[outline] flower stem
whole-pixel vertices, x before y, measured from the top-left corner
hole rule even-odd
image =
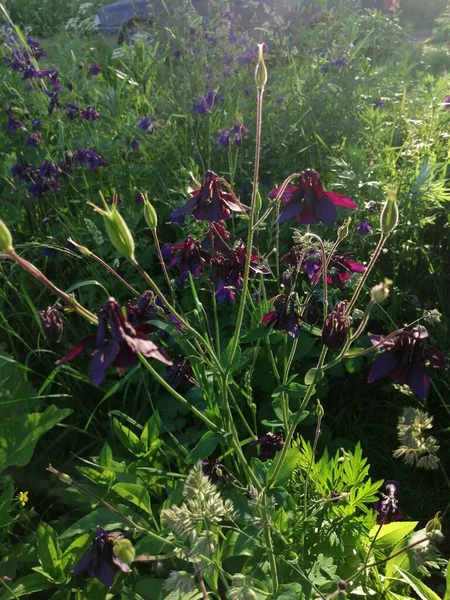
[[[175,301],[175,296],[173,288],[166,266],[164,259],[162,255],[161,249],[156,229],[151,229],[157,251],[157,252],[161,267],[163,271],[166,282],[168,286],[171,297],[173,304]]]

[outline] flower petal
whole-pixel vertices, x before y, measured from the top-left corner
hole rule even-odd
[[[406,383],[414,393],[420,398],[425,398],[428,396],[430,385],[430,378],[428,373],[423,363],[418,361],[414,361],[410,366],[408,378]]]
[[[282,202],[286,203],[290,202],[292,196],[297,190],[297,186],[293,185],[287,185],[280,199]],[[273,199],[276,198],[280,191],[282,186],[276,188],[269,193],[269,198]]]
[[[85,551],[83,555],[76,565],[73,567],[72,572],[75,575],[83,573],[89,566],[91,562],[93,559],[93,552],[92,548],[91,548],[86,551]]]
[[[355,272],[363,272],[366,270],[366,266],[360,264],[350,259],[345,259],[345,265],[350,271]]]
[[[67,355],[57,361],[56,364],[64,364],[72,361],[84,351],[93,347],[95,343],[95,336],[88,336],[77,344],[71,349]]]
[[[317,196],[314,202],[314,211],[316,216],[318,220],[322,221],[325,225],[329,226],[333,226],[336,222],[337,216],[337,210],[333,202],[328,198],[327,194],[322,194],[324,195]]]
[[[304,224],[316,224],[319,220],[316,215],[312,204],[305,204],[303,210],[299,215],[297,219],[298,222]]]
[[[357,204],[353,200],[347,197],[334,192],[326,191],[326,195],[331,201],[334,205],[344,207],[350,209],[357,209]]]
[[[93,385],[100,385],[105,379],[107,369],[111,366],[120,350],[120,344],[115,340],[109,340],[103,348],[96,349],[93,353],[89,367],[91,381]]]
[[[368,377],[368,382],[371,383],[376,381],[389,375],[391,371],[395,368],[398,362],[399,358],[395,352],[387,351],[380,355],[374,362],[371,367]]]
[[[197,202],[196,196],[191,197],[183,206],[177,209],[171,213],[170,217],[172,222],[180,222],[180,218],[184,217],[185,215],[193,210]]]
[[[303,198],[299,198],[293,197],[287,204],[279,216],[277,220],[278,223],[281,223],[293,218],[302,213],[305,207]]]

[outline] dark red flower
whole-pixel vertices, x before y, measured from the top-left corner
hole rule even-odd
[[[350,322],[349,317],[345,314],[348,304],[346,300],[337,302],[337,303],[333,311],[325,317],[322,333],[322,338],[323,342],[329,349],[336,350],[340,349],[345,343],[350,326]]]
[[[214,484],[225,481],[225,472],[227,471],[225,467],[220,461],[212,459],[202,459],[201,461],[202,471],[203,475],[209,478],[210,482]]]
[[[200,189],[192,192],[192,197],[187,201],[185,205],[174,211],[171,215],[172,222],[183,224],[186,213],[192,213],[197,220],[205,220],[211,222],[218,222],[230,218],[232,211],[237,212],[244,212],[247,208],[240,204],[235,197],[231,194],[222,190],[220,179],[213,171],[207,171],[202,179]]]
[[[396,382],[408,385],[413,392],[421,398],[427,398],[430,386],[430,377],[425,366],[430,363],[433,367],[445,369],[447,365],[444,355],[438,350],[433,347],[425,345],[424,340],[429,336],[424,326],[417,326],[413,328],[406,328],[398,332],[384,341],[381,336],[371,336],[372,343],[385,351],[374,362],[371,367],[368,378],[369,384],[387,376]]]
[[[187,390],[190,386],[199,387],[199,383],[193,376],[191,368],[186,359],[173,364],[168,371],[165,378],[173,389],[181,388],[183,390]]]
[[[201,273],[208,262],[210,258],[207,252],[202,249],[201,243],[190,236],[188,236],[185,241],[174,245],[171,248],[171,259],[168,265],[169,269],[177,265],[182,269],[182,282],[187,278],[190,272],[195,279],[200,278]],[[165,251],[167,255],[167,247]]]
[[[264,461],[269,459],[273,459],[278,451],[282,450],[284,443],[284,437],[280,434],[274,434],[269,432],[252,443],[255,445],[259,445],[259,460]]]
[[[288,296],[281,294],[275,297],[272,301],[275,310],[268,313],[262,318],[261,323],[269,327],[273,327],[274,329],[290,335],[294,338],[298,338],[300,327],[301,317],[298,311],[299,307],[297,294],[293,293]]]
[[[398,507],[398,501],[397,496],[401,485],[395,481],[389,480],[385,482],[386,494],[382,500],[380,500],[374,504],[374,509],[378,512],[377,521],[378,525],[386,524],[403,519],[403,516]]]
[[[219,286],[233,286],[239,291],[241,290],[246,259],[247,257],[247,251],[246,244],[242,241],[238,241],[233,248],[225,248],[225,256],[219,252],[210,260],[211,268],[210,278],[212,282],[217,282]],[[266,275],[270,274],[270,269],[263,265],[259,264],[261,257],[252,253],[250,260],[250,278],[258,274]]]
[[[96,336],[89,336],[74,346],[68,354],[59,360],[56,364],[64,364],[73,360],[85,350],[92,350],[90,365],[89,369],[91,382],[95,385],[99,385],[104,381],[108,367],[128,368],[138,363],[138,353],[148,358],[153,358],[167,365],[172,365],[172,362],[164,350],[152,341],[149,340],[144,326],[134,328],[123,314],[120,305],[111,297],[107,303],[103,305],[98,313],[98,327]]]
[[[314,224],[320,221],[330,227],[336,223],[337,215],[336,205],[351,209],[357,209],[356,203],[348,197],[329,191],[325,192],[322,186],[319,174],[313,169],[306,169],[300,173],[299,181],[298,185],[288,185],[280,198],[286,205],[278,219],[280,223],[290,219],[296,217],[298,222],[304,224]],[[275,198],[278,194],[281,188],[279,187],[271,191],[269,195],[270,198]]]

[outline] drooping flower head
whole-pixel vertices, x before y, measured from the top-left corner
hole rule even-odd
[[[225,253],[217,252],[210,262],[211,268],[210,278],[212,282],[218,283],[219,286],[233,286],[239,291],[241,290],[245,265],[247,256],[247,249],[246,245],[243,241],[239,241],[231,248],[227,249]],[[258,274],[267,275],[271,272],[266,266],[260,264],[261,257],[253,253],[250,258],[250,279]]]
[[[371,367],[368,378],[369,384],[388,376],[395,382],[408,385],[413,392],[420,398],[426,398],[429,392],[430,384],[430,377],[426,368],[427,363],[436,368],[447,368],[447,363],[443,354],[434,347],[428,346],[424,342],[428,337],[428,333],[425,327],[421,326],[406,328],[398,332],[393,336],[388,336],[385,340],[380,336],[371,336],[372,343],[384,351],[374,362]]]
[[[377,521],[378,525],[386,524],[403,519],[403,514],[399,511],[398,502],[398,494],[400,489],[400,485],[397,481],[389,480],[385,482],[385,489],[386,493],[383,499],[374,504],[374,509],[378,512]]]
[[[88,74],[88,76],[97,76],[101,73],[103,72],[103,68],[95,62],[92,62],[89,67]]]
[[[180,388],[181,390],[185,390],[192,386],[196,387],[200,386],[199,382],[195,379],[192,373],[192,370],[186,359],[184,359],[173,364],[169,369],[166,375],[165,379],[170,385],[174,389]]]
[[[209,259],[208,253],[203,250],[200,242],[188,236],[185,241],[174,245],[171,248],[171,255],[172,257],[168,265],[169,269],[177,265],[181,268],[183,275],[183,280],[188,278],[188,272],[196,279],[199,278]]]
[[[100,119],[101,115],[90,106],[88,106],[88,107],[80,112],[80,117],[81,119],[86,120],[92,122],[97,120]]]
[[[299,311],[299,302],[296,293],[292,293],[288,296],[281,294],[272,299],[274,310],[268,313],[262,318],[261,323],[278,331],[289,334],[292,338],[297,338],[300,330],[301,317]]]
[[[55,308],[50,307],[44,310],[41,310],[38,312],[41,324],[45,335],[48,340],[53,341],[59,342],[62,336],[63,332],[63,323],[59,311]]]
[[[146,289],[136,301],[128,301],[126,308],[126,314],[127,318],[134,327],[145,324],[152,316],[155,316],[156,312],[154,305],[155,296],[153,292]]]
[[[101,308],[98,314],[97,336],[89,336],[74,346],[68,354],[59,360],[56,364],[64,364],[73,360],[85,350],[92,350],[90,365],[89,369],[91,382],[95,385],[99,385],[104,381],[108,367],[128,368],[138,363],[138,353],[148,358],[153,358],[169,366],[173,363],[163,349],[153,342],[149,340],[147,335],[141,327],[133,327],[123,314],[120,305],[111,297]]]
[[[136,128],[148,134],[150,134],[154,132],[155,123],[154,118],[153,116],[149,116],[147,117],[141,118],[139,123]]]
[[[225,481],[225,475],[226,469],[223,464],[219,461],[214,459],[202,459],[201,462],[202,471],[203,475],[209,478],[210,482],[214,484],[221,483]]]
[[[205,220],[209,222],[218,222],[227,219],[231,217],[231,211],[238,212],[243,212],[246,208],[238,202],[235,196],[228,192],[223,191],[221,185],[221,181],[218,175],[212,171],[207,171],[202,178],[200,189],[193,191],[192,196],[185,205],[174,211],[171,215],[172,222],[183,223],[186,214],[192,213],[197,220]]]
[[[344,300],[337,303],[333,311],[326,316],[324,320],[324,324],[322,332],[322,338],[323,342],[329,349],[336,350],[340,349],[345,344],[350,326],[350,320],[346,313],[348,302]]]
[[[219,105],[223,102],[224,98],[220,95],[214,90],[209,90],[206,95],[199,98],[195,103],[193,110],[195,114],[206,114],[211,112],[213,107]]]
[[[100,527],[98,527],[91,548],[86,551],[80,560],[72,570],[73,575],[81,574],[87,571],[88,576],[92,578],[96,578],[109,588],[113,585],[115,575],[119,570],[127,573],[131,572],[130,566],[126,563],[118,558],[114,553],[114,547],[119,541],[124,539],[124,535],[120,532],[106,532]]]
[[[313,224],[321,222],[328,226],[332,226],[336,223],[337,215],[336,205],[351,209],[356,209],[356,203],[349,198],[333,192],[325,192],[322,186],[319,174],[313,169],[306,169],[300,173],[299,181],[298,185],[288,185],[280,198],[282,202],[286,204],[278,219],[280,223],[296,217],[298,222],[304,224]],[[270,192],[269,197],[275,199],[281,188],[276,188]]]
[[[269,432],[252,443],[259,446],[259,457],[258,457],[261,461],[265,461],[269,459],[273,459],[278,451],[282,450],[284,443],[284,437],[280,434],[276,434]]]

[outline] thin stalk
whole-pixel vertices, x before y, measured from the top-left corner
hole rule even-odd
[[[328,298],[327,275],[327,267],[331,260],[334,251],[334,247],[327,258],[325,248],[321,238],[317,235],[308,231],[308,236],[316,239],[319,243],[321,251],[322,261],[322,281],[323,289],[324,321],[328,313]]]
[[[161,267],[163,271],[164,276],[169,289],[170,295],[173,303],[175,303],[175,295],[171,280],[170,279],[165,262],[163,258],[161,249],[156,229],[151,229],[156,248]]]
[[[320,434],[320,430],[323,414],[323,409],[318,415],[315,436],[312,449],[312,454],[310,464],[308,465],[308,469],[305,480],[304,492],[303,513],[302,541],[302,551],[304,550],[305,536],[305,525],[307,514],[307,498],[309,481],[316,454],[318,441]]]
[[[214,320],[215,338],[215,349],[218,357],[220,355],[220,329],[218,317],[217,307],[217,303],[215,295],[214,288],[213,284],[211,284],[212,299],[213,311]]]

